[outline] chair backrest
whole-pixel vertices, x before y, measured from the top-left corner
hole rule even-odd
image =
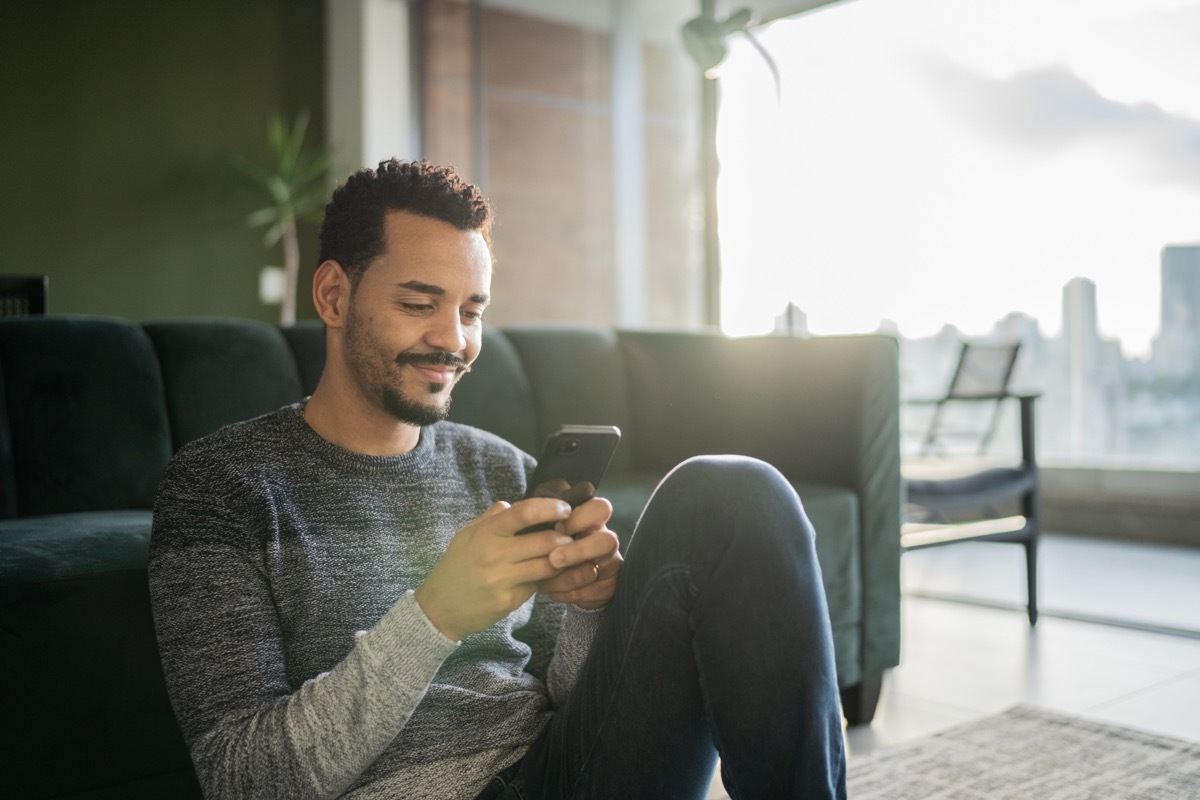
[[[47,309],[48,276],[30,276],[0,275],[0,317],[44,315]]]
[[[1020,341],[1004,343],[988,343],[963,341],[958,363],[947,393],[947,398],[970,398],[995,395],[1005,392],[1012,374],[1020,346]]]
[[[952,454],[946,447],[948,440],[976,441],[975,454],[984,455],[996,433],[999,421],[1002,397],[1007,390],[1020,347],[1020,341],[995,343],[963,341],[961,347],[957,364],[945,396],[938,400],[931,416],[918,453],[920,457]],[[969,409],[960,408],[959,419],[947,420],[947,406],[961,400],[987,401],[953,405],[974,407]],[[982,418],[986,414],[986,423]]]

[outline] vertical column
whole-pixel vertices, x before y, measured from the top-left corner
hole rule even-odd
[[[637,0],[611,0],[613,20],[612,49],[612,115],[613,181],[614,289],[615,319],[618,326],[634,328],[645,326],[648,318],[647,278],[645,124],[644,71],[641,34],[637,13]]]
[[[410,9],[407,0],[326,0],[327,31],[327,129],[333,152],[333,175],[341,177],[362,166],[371,166],[388,157],[415,158],[419,156],[419,122],[415,86],[416,72],[411,55]]]
[[[717,79],[710,79],[702,74],[698,77],[701,85],[701,179],[703,184],[704,236],[705,323],[717,329],[722,323],[721,292],[722,274],[720,258],[720,250],[718,206],[718,183],[719,163],[716,144],[719,103],[719,85]],[[715,0],[701,0],[701,14],[710,17],[715,17]]]

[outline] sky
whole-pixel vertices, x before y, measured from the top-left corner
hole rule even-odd
[[[1146,356],[1160,325],[1160,250],[1167,244],[1200,242],[1200,0],[853,0],[756,29],[756,37],[777,62],[781,78],[778,95],[769,68],[744,35],[732,37],[730,57],[716,70],[721,100],[718,133],[723,328],[733,335],[768,331],[789,299],[804,311],[813,334],[875,331],[885,319],[907,337],[931,336],[949,322],[970,336],[984,335],[1010,311],[1034,316],[1047,337],[1061,331],[1062,286],[1077,276],[1095,281],[1100,334],[1120,341],[1127,356]]]

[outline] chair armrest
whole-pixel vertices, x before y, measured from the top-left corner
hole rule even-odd
[[[907,398],[903,401],[905,405],[919,406],[924,405],[937,405],[952,402],[962,401],[966,402],[975,401],[994,401],[1010,399],[1036,399],[1041,396],[1040,392],[1026,392],[1010,392],[988,393],[934,397]]]
[[[1009,399],[1035,399],[1041,396],[1039,392],[1015,392],[1003,391],[1005,392],[971,394],[969,395],[955,395],[947,397],[935,402],[961,401],[997,401]]]

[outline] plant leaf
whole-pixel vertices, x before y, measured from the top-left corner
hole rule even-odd
[[[279,215],[279,209],[275,206],[269,206],[257,210],[248,214],[245,221],[248,227],[258,227],[272,223],[278,219]]]

